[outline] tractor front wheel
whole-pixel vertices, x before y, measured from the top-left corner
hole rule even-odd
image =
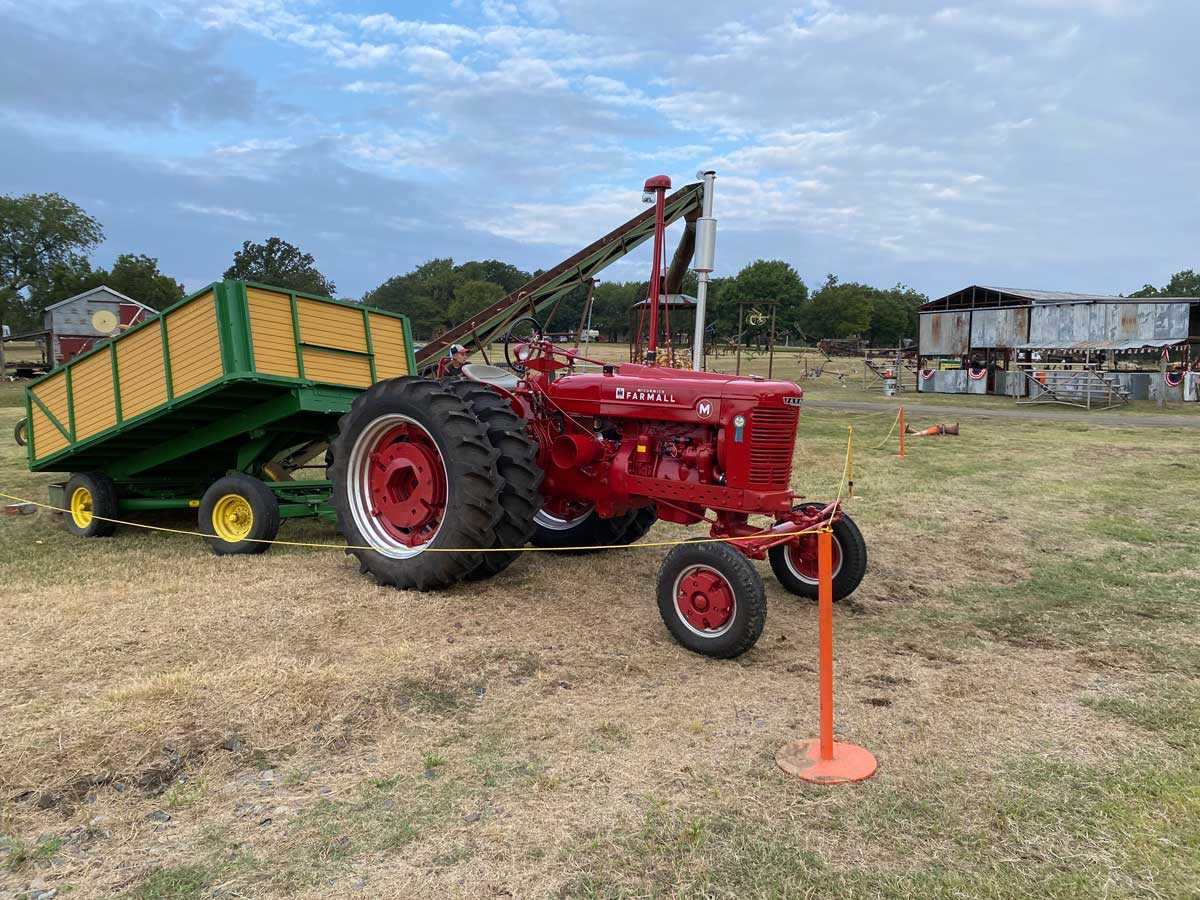
[[[817,557],[818,534],[811,533],[800,536],[796,541],[771,548],[768,553],[771,567],[779,583],[792,594],[812,599],[818,599],[819,577]],[[851,518],[843,512],[841,518],[832,525],[832,584],[834,601],[839,601],[850,595],[859,585],[865,573],[867,564],[867,550],[863,536]]]
[[[205,535],[215,555],[262,554],[277,536],[280,526],[280,511],[277,497],[261,480],[242,473],[232,473],[217,480],[203,494],[198,511],[199,530]]]
[[[715,658],[734,658],[749,650],[760,636],[765,623],[766,601],[763,582],[754,566],[742,553],[725,543],[689,543],[676,546],[666,557],[659,574],[657,594],[660,613],[669,631],[686,649]]]

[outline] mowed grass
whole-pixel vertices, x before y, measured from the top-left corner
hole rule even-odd
[[[125,529],[109,540],[73,539],[49,515],[0,519],[0,891],[24,892],[36,879],[73,897],[577,896],[1190,897],[1200,891],[1200,535],[1194,513],[1200,476],[1194,433],[1177,430],[971,419],[959,438],[913,439],[906,460],[879,444],[891,417],[806,410],[801,421],[794,484],[814,499],[833,495],[843,468],[847,424],[856,432],[854,516],[867,536],[872,561],[862,588],[836,610],[837,734],[873,750],[880,773],[864,784],[829,789],[791,781],[773,766],[776,748],[816,730],[816,608],[781,591],[763,564],[770,607],[760,643],[740,660],[718,663],[685,652],[669,638],[654,606],[654,581],[664,550],[631,548],[578,558],[529,553],[498,579],[437,594],[400,593],[373,585],[342,552],[276,548],[260,558],[214,558],[197,538]],[[51,477],[29,475],[17,447],[0,439],[0,490],[41,499]],[[338,541],[330,527],[292,523],[283,536]],[[20,411],[0,406],[5,434]],[[660,523],[650,540],[684,533]]]

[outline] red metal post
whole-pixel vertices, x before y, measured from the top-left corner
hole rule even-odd
[[[829,761],[833,759],[833,690],[832,587],[832,534],[827,530],[823,530],[818,535],[819,626],[819,720],[820,760]]]
[[[665,192],[672,186],[669,177],[663,175],[647,179],[643,190],[654,193],[655,211],[655,229],[654,233],[652,267],[650,277],[648,301],[650,306],[649,336],[645,359],[646,363],[653,363],[656,359],[659,322],[659,298],[661,287],[661,263],[663,252],[665,233]]]

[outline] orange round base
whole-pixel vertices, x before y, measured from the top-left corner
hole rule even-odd
[[[776,763],[783,771],[807,781],[824,784],[855,782],[871,777],[877,771],[877,762],[873,755],[865,749],[851,743],[833,742],[833,760],[821,761],[820,756],[820,743],[818,739],[790,741],[776,752]]]

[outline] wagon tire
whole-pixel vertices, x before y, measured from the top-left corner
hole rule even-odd
[[[737,657],[749,650],[759,638],[765,625],[766,597],[761,576],[747,557],[726,543],[716,542],[701,543],[689,542],[673,548],[665,558],[658,577],[657,596],[660,614],[673,637],[688,650],[710,657],[725,659]]]
[[[260,554],[266,551],[279,532],[281,520],[278,498],[262,480],[240,473],[232,473],[217,480],[203,494],[198,511],[199,529],[216,555],[237,555]]]
[[[341,418],[328,472],[333,486],[330,501],[349,551],[380,584],[402,589],[433,590],[447,588],[472,574],[489,554],[471,551],[495,546],[495,529],[503,514],[499,498],[502,480],[496,465],[500,454],[489,442],[487,430],[463,400],[441,383],[420,378],[403,377],[378,383],[355,398],[349,412]]]
[[[26,446],[28,438],[28,418],[22,417],[14,424],[13,435],[15,443],[19,446]]]
[[[538,445],[529,433],[527,420],[516,413],[512,405],[495,391],[479,383],[461,379],[447,379],[442,383],[465,402],[486,430],[489,442],[498,453],[497,470],[502,482],[499,493],[501,516],[496,525],[493,548],[515,548],[511,553],[493,552],[485,553],[478,567],[464,577],[472,581],[490,578],[505,570],[520,554],[520,549],[528,543],[535,529],[534,518],[542,503],[539,490],[544,474],[537,461]]]
[[[840,601],[855,591],[865,575],[867,564],[867,547],[861,532],[851,518],[843,512],[841,517],[832,527],[834,574],[832,579],[833,601]],[[819,584],[815,562],[816,534],[801,537],[806,549],[802,553],[795,544],[778,545],[768,551],[770,565],[779,583],[792,594],[814,600],[819,598]]]
[[[80,537],[109,537],[116,531],[116,523],[101,519],[115,519],[119,512],[117,492],[114,482],[103,473],[74,473],[67,482],[64,492],[66,511],[63,515],[65,525],[68,531]]]

